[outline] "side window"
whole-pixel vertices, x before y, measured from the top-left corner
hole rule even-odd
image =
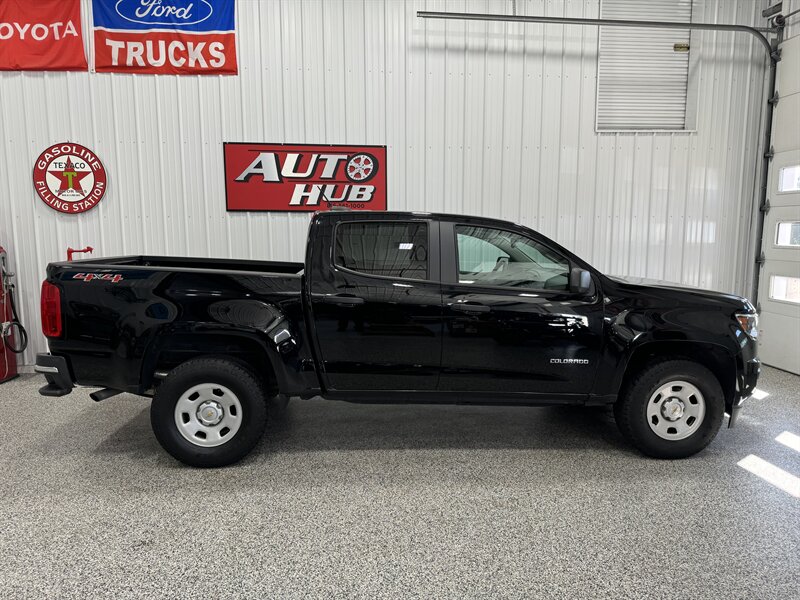
[[[551,250],[530,239],[515,233],[497,229],[458,225],[456,229],[458,257],[459,283],[468,284],[522,288],[567,290],[570,266],[567,260]]]
[[[365,274],[418,279],[428,279],[428,228],[426,223],[414,222],[403,223],[393,222],[361,222],[359,223],[340,223],[336,229],[336,241],[334,251],[334,260],[336,265]]]

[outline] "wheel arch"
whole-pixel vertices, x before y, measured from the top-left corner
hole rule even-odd
[[[246,367],[262,380],[270,393],[276,393],[287,385],[287,377],[286,369],[277,350],[270,348],[266,341],[246,332],[195,332],[191,333],[177,333],[159,336],[157,340],[148,350],[142,362],[142,370],[140,380],[140,394],[155,387],[161,373],[165,373],[190,360],[201,358],[218,358],[230,360]]]
[[[631,354],[628,360],[617,391],[621,394],[633,377],[649,364],[660,360],[677,359],[683,359],[692,361],[702,365],[711,371],[717,379],[723,391],[726,409],[730,409],[736,393],[736,360],[725,347],[717,344],[691,341],[651,341],[636,347]]]

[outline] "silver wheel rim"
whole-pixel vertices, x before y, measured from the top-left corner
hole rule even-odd
[[[214,383],[204,383],[191,387],[183,393],[176,403],[174,415],[176,426],[181,435],[192,444],[203,447],[215,447],[224,444],[235,437],[242,423],[242,406],[237,396],[227,387]]]
[[[369,177],[374,167],[374,162],[367,154],[357,154],[349,159],[347,166],[347,173],[349,178],[354,181],[363,181]]]
[[[663,385],[651,396],[647,406],[646,414],[648,423],[652,431],[661,438],[672,441],[682,440],[692,435],[698,430],[704,419],[705,413],[705,403],[703,395],[697,387],[690,383],[676,380]]]

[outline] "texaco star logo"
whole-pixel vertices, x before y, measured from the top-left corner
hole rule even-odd
[[[104,196],[106,188],[106,172],[102,163],[94,153],[82,145],[65,142],[50,146],[39,156],[34,167],[33,176],[34,186],[39,197],[52,208],[60,212],[74,214],[87,211],[97,205]]]

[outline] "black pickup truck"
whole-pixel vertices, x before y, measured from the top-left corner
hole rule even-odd
[[[752,394],[760,370],[757,355],[757,315],[748,300],[732,295],[665,285],[647,285],[606,276],[555,242],[523,226],[493,219],[421,213],[330,211],[312,216],[304,263],[137,256],[49,264],[42,288],[42,324],[51,353],[37,355],[36,371],[46,376],[43,396],[64,396],[77,385],[104,388],[91,394],[96,401],[124,392],[152,397],[151,420],[156,438],[173,457],[195,467],[223,466],[241,459],[256,445],[265,428],[268,398],[319,397],[357,402],[534,405],[613,405],[618,426],[630,442],[648,455],[663,458],[687,457],[708,446],[728,413],[731,427],[744,400]]]

